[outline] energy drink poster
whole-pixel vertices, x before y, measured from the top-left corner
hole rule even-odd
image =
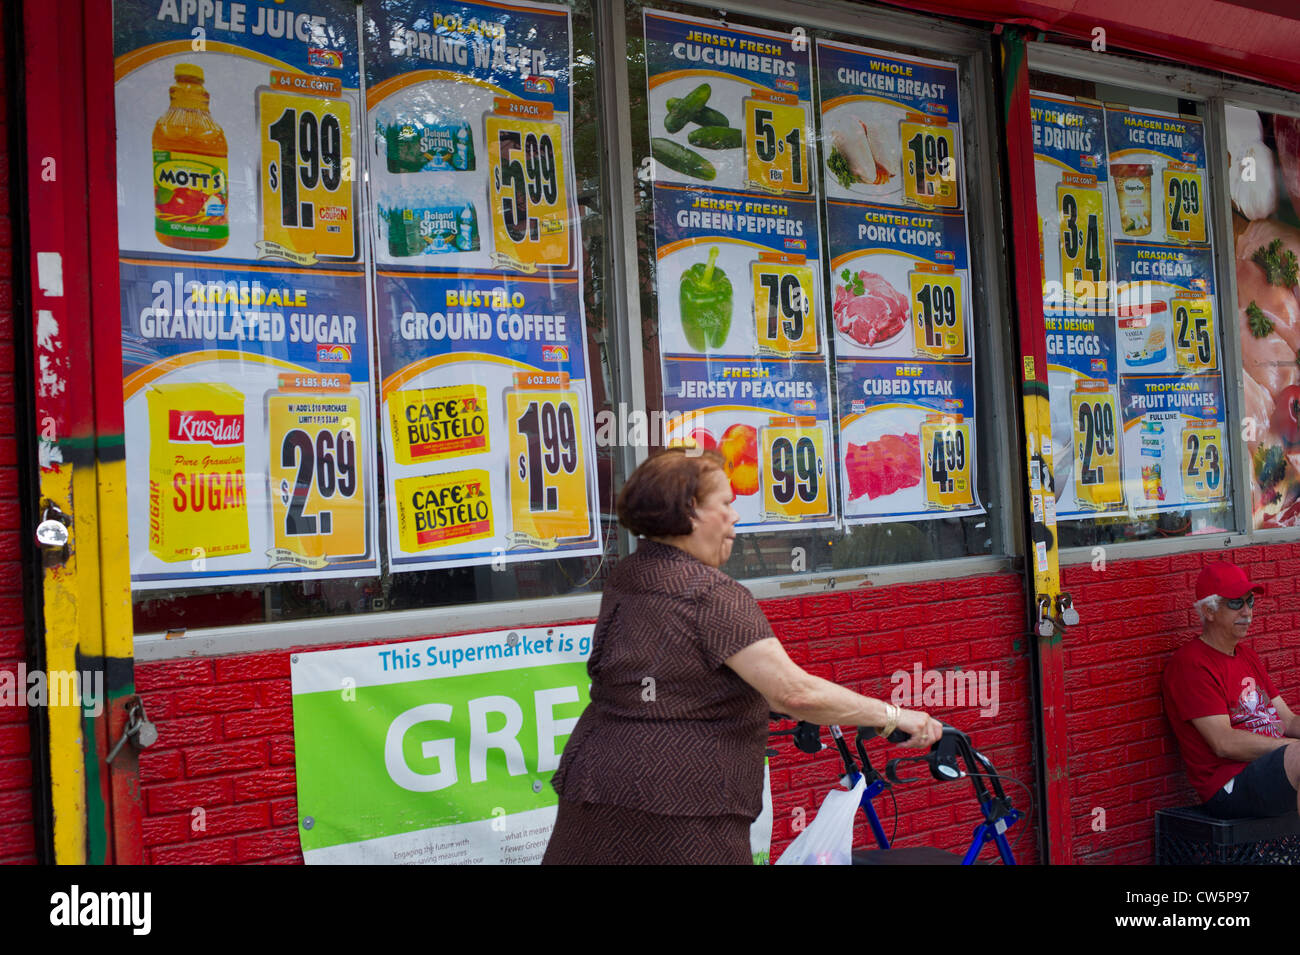
[[[830,526],[836,522],[837,502],[827,343],[822,312],[822,267],[813,169],[810,53],[795,47],[789,35],[647,10],[645,14],[649,118],[654,177],[654,210],[663,393],[670,439],[722,453],[743,531],[777,530],[794,526]]]
[[[330,271],[235,270],[124,259],[120,267],[123,323],[124,412],[132,584],[138,590],[191,585],[377,574],[373,399],[364,295],[360,284]]]
[[[441,3],[434,12],[419,0],[385,0],[366,9],[367,135],[378,265],[446,269],[502,269],[523,273],[576,269],[578,243],[571,147],[570,17],[565,7],[532,3]]]
[[[139,589],[374,574],[378,572],[370,336],[357,212],[359,83],[355,9],[351,3],[209,4],[125,0],[114,5],[125,431],[133,587]]]
[[[819,40],[817,47],[829,285],[839,410],[841,484],[844,522],[916,520],[982,512],[977,483],[972,314],[957,69],[951,64]]]
[[[598,553],[599,530],[592,408],[579,258],[581,249],[572,161],[570,19],[566,8],[542,3],[442,4],[434,13],[418,2],[383,2],[366,9],[367,102],[376,246],[376,303],[381,373],[381,419],[386,466],[389,564],[393,572]]]
[[[507,562],[597,553],[599,532],[591,403],[580,287],[577,276],[488,275],[460,272],[378,275],[379,359],[384,372],[381,414],[388,484],[388,559],[394,572],[439,566]]]
[[[1102,106],[1035,93],[1030,103],[1041,258],[1050,408],[1052,413],[1053,493],[1048,499],[1059,519],[1123,511],[1125,483],[1120,469],[1123,451],[1113,293],[1115,285],[1109,229],[1105,118]]]

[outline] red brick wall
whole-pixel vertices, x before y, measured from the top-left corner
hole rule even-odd
[[[1250,640],[1281,692],[1294,708],[1300,704],[1300,644],[1294,636],[1300,621],[1295,602],[1296,578],[1300,571],[1300,544],[1282,544],[1193,553],[1136,561],[1109,560],[1065,568],[1062,587],[1073,594],[1082,621],[1065,636],[1070,799],[1075,863],[1151,863],[1154,857],[1153,820],[1156,809],[1198,802],[1184,774],[1174,738],[1164,714],[1159,685],[1164,664],[1174,649],[1201,631],[1193,606],[1195,578],[1205,562],[1228,559],[1246,568],[1251,577],[1267,583],[1269,596],[1257,605]]]
[[[297,832],[289,650],[266,653],[141,664],[136,667],[136,684],[161,732],[157,745],[140,755],[146,858],[151,863],[301,862]],[[764,602],[764,610],[793,658],[808,670],[866,693],[889,698],[893,670],[958,668],[999,671],[1000,712],[993,718],[980,717],[974,705],[961,710],[934,708],[936,714],[968,730],[1001,771],[1032,786],[1028,664],[1021,578],[1010,575],[916,584]],[[920,783],[899,793],[898,841],[905,845],[931,844],[963,851],[980,816],[969,784]],[[773,760],[774,847],[779,853],[790,840],[798,806],[809,820],[839,774],[839,763],[829,751],[816,758],[799,753],[783,741],[781,755]],[[1025,825],[1017,856],[1025,863],[1038,860],[1033,827]],[[886,796],[879,804],[889,833],[893,808]],[[1011,788],[1016,805],[1028,809],[1024,792]],[[864,829],[857,844],[867,845]]]
[[[0,671],[15,672],[19,663],[25,659],[24,617],[20,558],[19,491],[15,430],[14,341],[15,334],[14,293],[14,274],[8,156],[9,121],[6,96],[6,44],[0,40]],[[0,706],[0,863],[36,863],[36,857],[28,712],[25,707]]]

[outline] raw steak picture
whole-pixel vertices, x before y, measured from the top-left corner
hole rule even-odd
[[[856,277],[861,284],[861,294],[855,295],[848,285],[837,287],[833,311],[837,329],[861,345],[870,346],[886,341],[900,332],[907,321],[909,308],[905,296],[878,274],[862,271]]]
[[[922,477],[922,464],[919,435],[907,433],[902,435],[885,435],[875,441],[862,445],[848,444],[846,467],[849,484],[849,501],[865,495],[872,499],[919,484]]]

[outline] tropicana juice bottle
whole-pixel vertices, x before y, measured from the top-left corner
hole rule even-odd
[[[203,69],[192,64],[176,64],[174,73],[176,84],[170,87],[170,106],[155,125],[152,140],[156,237],[165,245],[186,251],[209,251],[221,248],[228,240],[228,147],[224,132],[209,113],[209,94],[203,86]]]

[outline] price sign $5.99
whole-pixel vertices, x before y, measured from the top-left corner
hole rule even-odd
[[[1120,473],[1119,445],[1121,434],[1117,426],[1119,419],[1113,394],[1108,388],[1104,390],[1082,390],[1071,393],[1071,406],[1074,436],[1074,476],[1076,500],[1081,507],[1098,511],[1123,502],[1123,488]]]
[[[822,425],[796,425],[765,426],[761,431],[760,446],[765,462],[763,469],[763,509],[766,514],[791,521],[809,517],[828,515],[830,511],[829,496],[824,470],[826,434]]]
[[[490,113],[485,118],[486,140],[489,145],[490,167],[489,189],[494,246],[499,260],[523,271],[532,271],[539,267],[566,268],[571,260],[568,202],[564,162],[562,125],[557,121],[524,119],[520,117]]]
[[[509,489],[513,530],[544,540],[585,538],[590,535],[592,516],[589,509],[585,456],[582,444],[578,394],[572,391],[544,391],[521,389],[506,392],[506,417],[509,424]]]
[[[363,450],[358,447],[358,423],[361,418],[361,402],[357,396],[277,393],[268,396],[270,451],[269,471],[275,547],[307,558],[330,559],[364,554],[367,550]]]
[[[350,259],[355,257],[353,193],[351,126],[351,105],[346,99],[321,99],[264,87],[258,91],[258,107],[261,126],[261,204],[263,239],[306,256]]]

